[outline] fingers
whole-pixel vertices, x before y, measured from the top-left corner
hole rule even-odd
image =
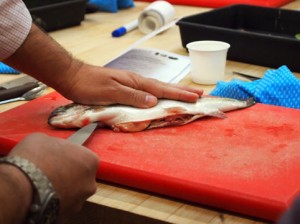
[[[198,90],[186,87],[184,87],[177,85],[160,83],[160,87],[159,84],[156,89],[153,89],[155,95],[160,98],[168,98],[170,99],[183,101],[190,102],[194,102],[201,96],[203,92],[202,90]]]
[[[198,98],[203,95],[203,91],[202,89],[194,88],[186,86],[184,86],[176,85],[176,87],[187,91],[190,92],[192,92],[198,95]]]
[[[124,86],[123,85],[120,89],[118,96],[116,96],[117,102],[120,103],[129,105],[142,108],[146,108],[155,106],[158,102],[158,98],[166,98],[175,100],[179,100],[189,102],[195,102],[199,97],[202,93],[202,91],[196,91],[196,93],[188,90],[182,87],[172,86],[158,86],[148,90],[144,91],[139,90]]]
[[[77,76],[76,83],[74,80],[71,90],[69,89],[64,95],[65,97],[70,99],[77,103],[99,105],[107,105],[116,103],[134,106],[135,107],[146,108],[154,106],[157,104],[159,98],[171,99],[189,102],[195,102],[203,93],[203,91],[199,89],[189,87],[185,87],[173,84],[166,83],[153,79],[147,78],[129,71],[125,71],[107,68],[100,68],[92,66],[83,66],[82,71]]]
[[[139,90],[126,86],[122,86],[119,86],[118,93],[115,93],[118,95],[115,95],[115,100],[117,103],[134,106],[134,107],[145,108],[152,107],[156,105],[158,101],[156,97],[149,93],[144,91]]]
[[[130,74],[132,75],[132,79],[131,83],[125,82],[128,80],[119,80],[120,83],[123,84],[122,88],[123,94],[122,92],[123,97],[119,96],[119,103],[127,104],[138,107],[144,108],[151,107],[157,104],[157,98],[163,98],[183,101],[190,102],[194,102],[203,94],[202,90],[189,87],[185,87],[177,85],[165,83],[159,81],[154,79],[148,79],[138,76],[137,78],[135,74]]]
[[[155,79],[147,78],[145,78],[139,75],[133,74],[136,75],[132,78],[136,79],[134,88],[150,93],[155,96],[159,98],[166,98],[185,101],[192,102],[196,101],[203,93],[203,91],[202,90],[190,87],[186,87],[175,84],[172,84],[159,81]]]
[[[96,186],[95,179],[99,164],[99,159],[97,155],[86,148],[82,146],[71,143],[62,139],[53,137],[40,133],[36,133],[30,135],[25,138],[18,144],[14,148],[10,153],[10,155],[17,155],[29,160],[42,170],[43,172],[49,179],[60,196],[61,200],[61,214],[67,214],[78,210],[83,202],[96,191]],[[80,179],[80,183],[78,183],[78,179]]]

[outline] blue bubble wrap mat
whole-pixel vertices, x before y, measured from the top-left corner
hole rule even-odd
[[[20,74],[20,72],[3,63],[1,61],[0,63],[0,74]]]
[[[254,97],[255,101],[259,103],[281,106],[292,108],[300,109],[300,81],[285,65],[275,70],[267,70],[262,78],[251,82],[243,81],[235,79],[229,82],[219,81],[216,86],[209,95],[215,96],[226,97],[238,99],[246,99],[250,97]]]
[[[117,9],[122,9],[132,7],[134,6],[134,4],[133,0],[89,0],[89,3],[94,5],[98,6],[100,11],[116,12],[119,10]]]

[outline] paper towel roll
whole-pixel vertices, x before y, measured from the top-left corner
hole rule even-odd
[[[152,3],[151,3],[140,15],[138,19],[138,27],[141,32],[147,34],[153,31],[158,29],[173,20],[175,16],[175,9],[171,4],[166,1],[156,1]]]

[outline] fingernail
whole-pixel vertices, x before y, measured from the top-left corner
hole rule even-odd
[[[157,98],[155,96],[151,95],[146,95],[145,99],[145,103],[150,106],[156,105],[157,101]]]

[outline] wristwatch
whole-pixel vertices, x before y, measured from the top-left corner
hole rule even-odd
[[[33,187],[33,198],[25,224],[53,224],[57,223],[60,205],[60,200],[58,195],[53,188],[52,184],[49,180],[43,173],[43,172],[32,163],[25,159],[17,156],[9,156],[0,158],[0,163],[5,163],[10,164],[18,168],[27,176],[31,183]]]

